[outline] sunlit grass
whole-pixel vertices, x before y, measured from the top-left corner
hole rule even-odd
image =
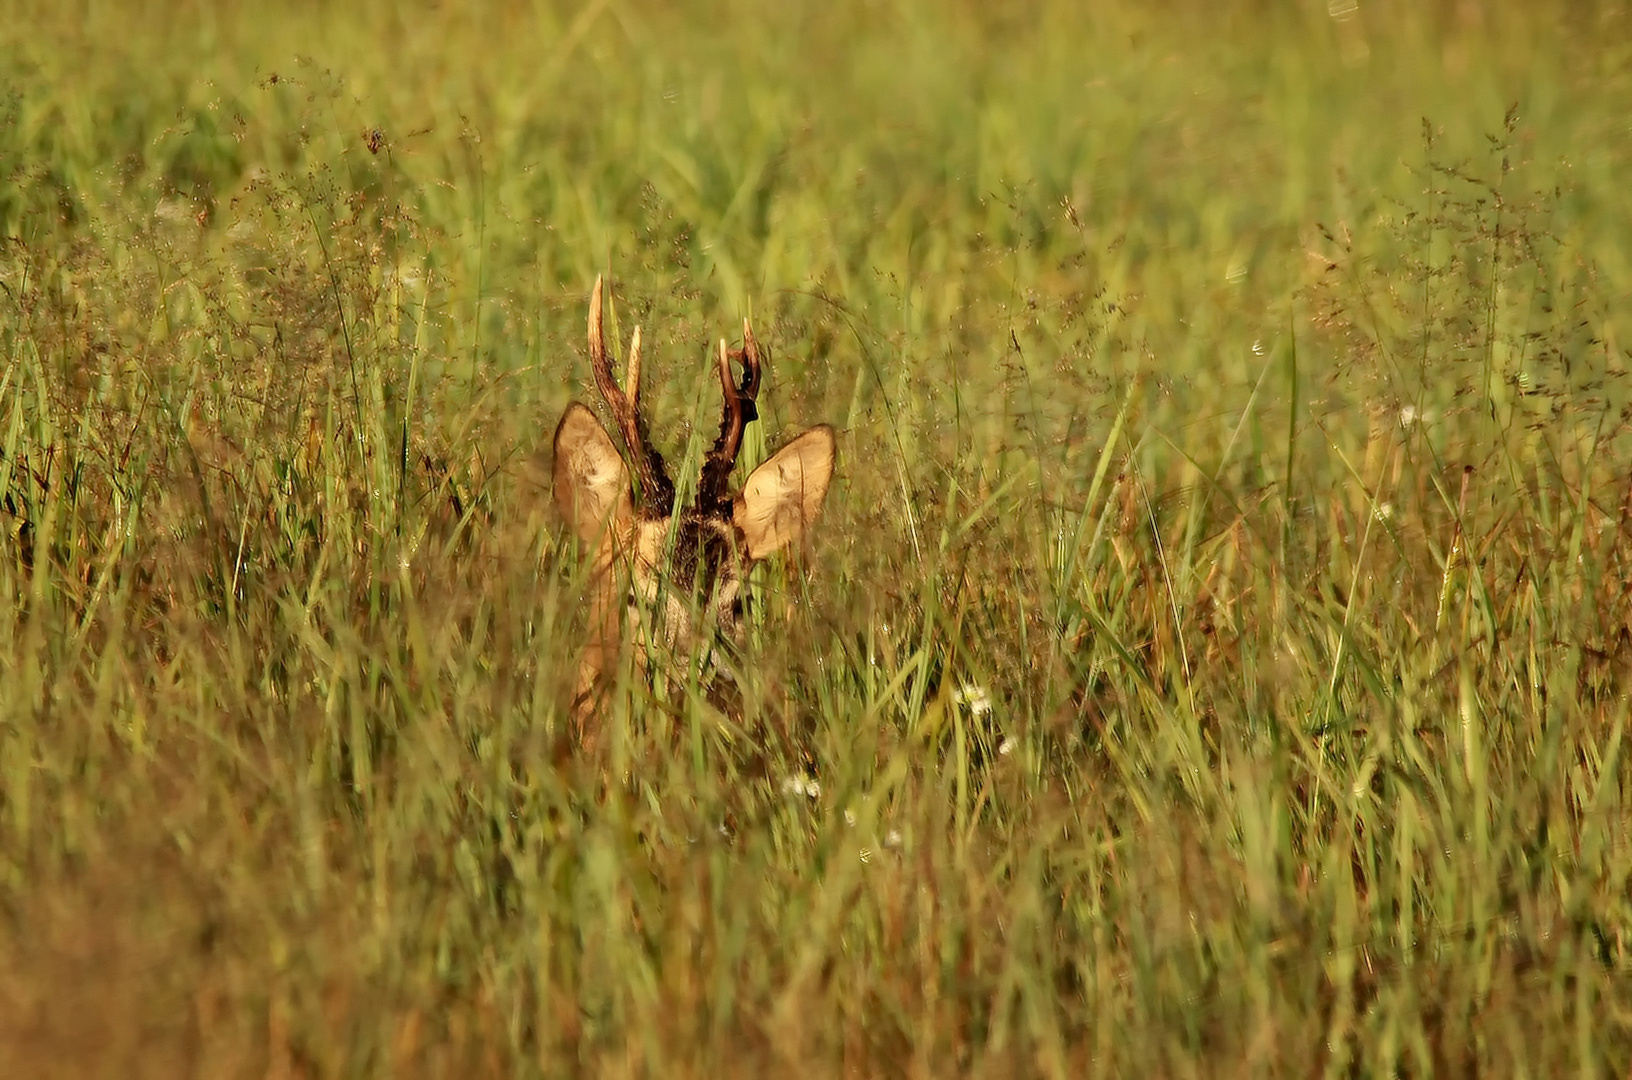
[[[1632,859],[1622,762],[1629,697],[1627,368],[1632,88],[1627,15],[1617,8],[1195,5],[629,4],[563,6],[6,5],[0,28],[0,1056],[32,1076],[793,1075],[1626,1075],[1632,1066]],[[839,477],[808,559],[759,571],[737,724],[682,689],[619,695],[605,759],[586,761],[564,740],[584,567],[549,507],[547,440],[567,401],[587,396],[583,308],[597,272],[616,282],[620,319],[644,326],[654,433],[673,461],[697,462],[717,415],[707,347],[748,314],[772,356],[743,467],[817,421],[841,430]]]

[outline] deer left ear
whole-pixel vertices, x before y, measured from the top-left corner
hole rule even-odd
[[[824,424],[804,432],[753,471],[734,503],[734,521],[746,537],[748,558],[758,560],[800,540],[820,514],[834,468],[836,452],[835,434],[832,428]]]
[[[610,522],[616,530],[632,517],[632,503],[628,471],[612,440],[590,410],[581,404],[572,403],[558,426],[554,441],[554,496],[559,510],[578,536],[588,544],[598,541]]]

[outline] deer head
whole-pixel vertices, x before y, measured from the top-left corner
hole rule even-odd
[[[623,386],[618,385],[602,330],[602,282],[598,277],[590,297],[588,343],[593,379],[618,435],[617,442],[586,405],[574,402],[566,410],[555,433],[553,483],[556,505],[571,528],[594,552],[589,591],[590,634],[579,663],[572,711],[579,746],[592,751],[598,738],[597,710],[615,670],[620,646],[631,643],[639,669],[650,674],[668,658],[694,659],[720,635],[732,636],[738,627],[740,591],[752,564],[800,540],[819,515],[835,465],[834,429],[823,424],[803,432],[752,472],[740,490],[731,489],[731,476],[746,425],[755,420],[762,357],[746,319],[740,350],[719,345],[718,372],[724,401],[718,437],[704,459],[694,504],[680,509],[662,456],[652,444],[641,404],[641,340],[638,326],[630,342]]]

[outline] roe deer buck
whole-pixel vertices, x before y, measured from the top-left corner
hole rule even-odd
[[[674,488],[662,458],[651,442],[641,406],[640,330],[637,326],[630,342],[624,388],[618,386],[602,331],[602,280],[598,277],[590,296],[588,342],[593,379],[619,433],[627,458],[589,408],[575,401],[566,409],[554,436],[553,490],[557,506],[570,527],[594,552],[588,596],[590,633],[579,661],[571,714],[579,747],[593,752],[598,738],[598,707],[616,671],[619,648],[629,632],[640,671],[653,673],[654,647],[691,660],[719,634],[731,635],[737,628],[740,589],[752,564],[798,540],[819,515],[835,465],[834,429],[824,424],[803,432],[752,472],[740,491],[731,491],[730,480],[746,424],[755,419],[762,355],[745,319],[742,348],[728,352],[724,340],[719,344],[718,369],[724,402],[719,434],[703,463],[694,505],[676,510]],[[735,363],[744,368],[740,383],[733,381]]]

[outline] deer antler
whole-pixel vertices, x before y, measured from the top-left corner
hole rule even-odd
[[[744,344],[741,349],[728,352],[724,340],[719,345],[719,371],[724,401],[720,432],[704,463],[697,496],[697,508],[703,515],[730,518],[732,511],[730,480],[746,424],[757,418],[756,400],[760,382],[761,358],[749,324],[745,318],[743,325]],[[740,386],[733,383],[733,361],[744,365]]]
[[[619,388],[604,339],[602,327],[602,278],[598,275],[591,294],[588,321],[588,341],[592,372],[598,389],[622,435],[644,511],[655,516],[667,516],[673,509],[674,489],[661,456],[651,443],[639,399],[641,364],[639,327],[635,329],[630,345],[626,380],[627,394]]]

